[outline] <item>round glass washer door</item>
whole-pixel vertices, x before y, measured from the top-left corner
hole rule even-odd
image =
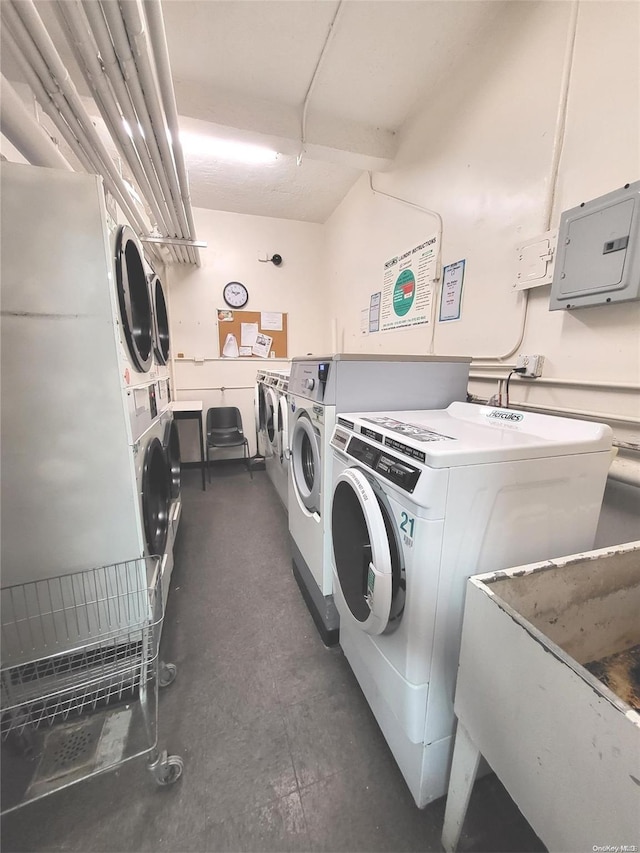
[[[321,456],[318,436],[307,414],[303,411],[296,421],[292,435],[290,461],[294,486],[299,498],[306,509],[311,513],[320,513],[321,464]]]
[[[279,415],[278,398],[276,390],[267,386],[265,395],[266,403],[266,430],[270,446],[274,454],[278,452],[277,447],[278,419]]]
[[[404,602],[404,584],[401,574],[401,560],[389,511],[379,499],[368,477],[358,468],[348,468],[338,476],[334,489],[332,505],[331,526],[334,560],[341,591],[351,615],[359,628],[369,634],[378,635],[387,630],[398,608],[399,598]]]
[[[116,282],[121,322],[127,347],[134,369],[138,372],[147,372],[151,367],[153,359],[153,315],[150,294],[141,251],[135,234],[129,226],[123,226],[117,231],[115,254]]]

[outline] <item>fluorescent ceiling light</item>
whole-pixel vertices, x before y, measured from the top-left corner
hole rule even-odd
[[[265,147],[252,144],[217,138],[201,134],[187,133],[183,132],[179,135],[185,151],[196,156],[207,156],[214,160],[223,160],[239,162],[247,164],[265,164],[274,162],[278,155],[276,151]]]

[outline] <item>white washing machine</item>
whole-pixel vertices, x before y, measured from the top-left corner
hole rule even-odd
[[[294,574],[325,644],[330,645],[338,641],[338,616],[332,596],[331,543],[328,521],[331,498],[331,453],[329,444],[337,414],[344,411],[382,409],[434,408],[446,406],[453,401],[466,399],[470,358],[452,357],[341,354],[322,358],[293,358],[289,382],[289,437],[290,449],[288,491],[289,530]]]
[[[289,373],[282,371],[269,371],[266,376],[265,383],[265,422],[266,444],[265,468],[277,494],[286,509],[288,501],[288,406],[287,394]]]
[[[335,602],[340,616],[340,643],[419,808],[446,793],[455,726],[453,704],[466,580],[471,575],[592,549],[611,456],[612,434],[609,426],[455,402],[445,410],[341,415],[331,441],[334,457],[331,520],[332,557]]]
[[[167,475],[156,452],[143,490],[140,479],[145,452],[140,442],[158,420],[157,389],[154,382],[123,384],[121,338],[114,287],[113,258],[101,180],[94,176],[18,164],[1,163],[2,235],[1,279],[2,313],[2,477],[1,486],[3,586],[134,559],[156,550],[166,512]],[[158,534],[149,547],[146,528],[156,516]]]

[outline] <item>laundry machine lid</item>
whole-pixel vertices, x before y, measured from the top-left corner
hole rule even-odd
[[[447,409],[393,412],[341,413],[339,419],[355,432],[365,435],[402,455],[433,468],[441,468],[552,457],[611,450],[612,432],[608,425],[517,410],[458,402],[453,402]]]
[[[335,483],[332,504],[331,527],[334,562],[342,594],[352,616],[360,628],[367,633],[377,635],[385,631],[389,624],[394,594],[394,564],[389,526],[371,483],[362,471],[352,467],[341,472]]]
[[[291,452],[290,456],[294,488],[305,508],[311,513],[320,512],[320,495],[322,479],[322,463],[320,447],[317,434],[307,413],[302,411],[294,425],[291,441]]]
[[[116,283],[121,322],[128,351],[134,368],[137,372],[144,373],[150,369],[153,358],[153,318],[150,294],[141,250],[133,229],[127,226],[121,226],[117,233],[115,249],[115,261]]]

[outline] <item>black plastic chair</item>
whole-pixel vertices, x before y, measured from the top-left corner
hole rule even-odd
[[[244,434],[241,414],[238,407],[213,407],[208,409],[206,420],[206,456],[209,482],[211,478],[209,452],[211,448],[224,448],[238,446],[243,446],[243,457],[251,477],[253,477],[249,454],[248,440]]]

